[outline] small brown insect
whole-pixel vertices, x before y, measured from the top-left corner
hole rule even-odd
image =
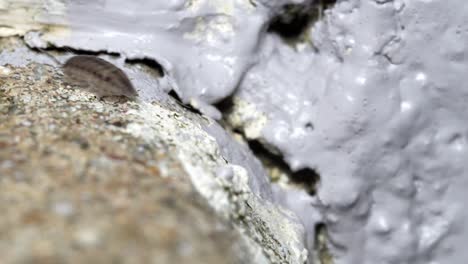
[[[67,60],[62,67],[65,76],[68,80],[82,88],[86,89],[94,93],[99,97],[112,96],[125,96],[129,98],[134,98],[138,95],[134,87],[128,77],[121,69],[109,62],[95,56],[87,55],[77,55]]]

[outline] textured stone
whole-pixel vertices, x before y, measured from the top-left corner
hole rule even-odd
[[[2,263],[249,263],[247,243],[237,230],[215,214],[205,201],[195,190],[169,142],[147,141],[124,131],[133,122],[126,117],[125,111],[138,108],[137,103],[118,98],[112,98],[99,101],[91,94],[71,88],[61,81],[62,76],[51,67],[31,63],[25,69],[2,65],[0,79],[0,208],[2,212],[0,219],[0,252]]]

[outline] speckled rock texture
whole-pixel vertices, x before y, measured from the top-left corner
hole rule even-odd
[[[5,263],[80,263],[93,260],[103,263],[201,263],[305,263],[308,253],[304,246],[302,227],[294,215],[274,203],[273,191],[261,164],[242,141],[236,141],[214,121],[188,110],[166,95],[152,102],[115,97],[99,98],[86,89],[81,89],[66,80],[60,67],[34,62],[41,55],[24,47],[24,42],[16,37],[0,40],[0,63],[0,147],[0,207],[4,208],[7,217],[0,219],[0,232],[5,232],[5,239],[0,238],[0,253],[4,251]],[[146,70],[137,66],[135,72]]]
[[[218,217],[205,201],[195,190],[169,142],[149,142],[124,131],[131,121],[123,115],[128,109],[137,108],[136,103],[117,98],[99,101],[92,95],[66,86],[62,81],[62,76],[50,66],[31,64],[24,68],[0,67],[0,211],[0,249],[1,263],[252,263],[246,241],[230,224]]]

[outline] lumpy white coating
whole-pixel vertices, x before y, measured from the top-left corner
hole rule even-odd
[[[294,210],[306,221],[323,222],[327,225],[334,262],[339,264],[396,263],[465,263],[467,258],[465,250],[467,217],[465,201],[468,176],[466,143],[468,128],[465,121],[468,113],[465,101],[467,92],[465,83],[467,70],[466,56],[468,5],[461,1],[339,1],[312,30],[311,37],[315,47],[298,51],[282,44],[278,38],[270,35],[262,48],[264,60],[250,70],[238,91],[238,96],[256,105],[260,111],[270,116],[262,134],[266,140],[281,151],[292,168],[297,169],[306,167],[317,170],[321,177],[316,202],[309,202]],[[321,212],[321,219],[315,218],[317,210]]]

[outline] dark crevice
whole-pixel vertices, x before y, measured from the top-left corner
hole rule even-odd
[[[56,66],[61,66],[63,63],[56,56],[64,55],[65,54],[70,53],[76,55],[88,55],[93,56],[106,55],[115,58],[121,57],[119,53],[104,51],[91,51],[72,48],[65,46],[62,47],[48,46],[46,48],[32,47],[26,44],[27,47],[31,50],[42,54],[48,57],[52,60],[58,65]]]
[[[299,37],[306,29],[311,23],[312,19],[312,11],[310,7],[304,9],[304,6],[298,5],[288,4],[283,7],[284,11],[282,11],[280,15],[273,18],[268,27],[268,32],[275,33],[286,39],[295,39]]]
[[[130,59],[126,59],[125,62],[129,64],[135,64],[144,65],[149,68],[157,72],[157,73],[160,77],[164,77],[164,69],[161,64],[159,64],[156,60],[149,58],[148,58],[144,57],[146,58]]]
[[[327,244],[328,238],[327,228],[325,224],[323,223],[318,223],[315,227],[315,236],[314,249],[317,255],[320,264],[333,264],[333,258],[330,252]]]
[[[215,104],[214,105],[221,113],[225,114],[229,114],[233,109],[234,105],[233,98],[234,96],[232,95],[227,97]]]
[[[328,9],[334,6],[339,0],[320,0],[319,2],[318,0],[318,5],[322,6],[321,7],[322,13],[322,16],[327,8]]]
[[[287,41],[298,42],[302,41],[310,26],[323,17],[325,10],[333,6],[337,0],[320,0],[313,4],[304,5],[290,4],[285,5],[279,15],[273,18],[268,25],[268,32],[277,34]]]
[[[282,156],[274,153],[263,146],[263,144],[256,140],[252,140],[247,143],[257,158],[261,160],[267,169],[268,168],[275,167],[290,177],[291,182],[298,185],[305,190],[308,194],[312,195],[316,195],[316,186],[320,178],[319,174],[313,169],[308,168],[304,168],[297,171],[292,171],[288,164],[284,160]]]
[[[49,47],[43,48],[29,47],[33,50],[37,52],[42,52],[46,51],[51,52],[68,53],[72,53],[76,55],[94,55],[92,56],[106,55],[114,57],[120,57],[120,54],[115,52],[109,52],[104,50],[98,51],[92,51],[77,49],[65,46],[63,47],[47,46]]]
[[[231,95],[214,104],[214,108],[215,106],[222,114],[223,118],[221,118],[218,122],[221,126],[228,130],[230,130],[238,134],[243,136],[243,132],[238,129],[239,128],[234,128],[228,124],[228,121],[223,117],[229,116],[232,112],[234,109],[234,100],[233,102],[234,95]]]
[[[182,103],[182,100],[179,96],[174,90],[169,90],[171,91],[167,94],[174,98],[177,102]]]
[[[167,94],[170,96],[175,100],[178,104],[179,105],[191,112],[200,115],[202,115],[202,113],[197,109],[188,104],[184,104],[183,102],[177,93],[173,90],[172,90]]]
[[[265,168],[269,173],[272,181],[277,181],[276,176],[274,172],[279,172],[288,176],[292,184],[297,185],[311,195],[315,195],[316,191],[316,186],[319,180],[319,175],[314,169],[304,168],[297,171],[292,171],[288,164],[285,162],[283,157],[274,149],[269,149],[263,144],[257,140],[250,140],[244,137],[245,141],[248,143],[249,147],[254,154],[263,164]],[[234,107],[233,96],[229,96],[215,105],[224,115],[228,115],[233,111]],[[222,119],[220,123],[222,126],[240,135],[244,134],[241,128],[231,127],[226,120]],[[308,123],[304,126],[309,130],[315,129],[312,123]]]
[[[110,56],[116,58],[120,57],[120,54],[115,52],[110,52],[105,50],[95,51],[84,50],[72,48],[67,46],[61,47],[49,46],[45,48],[30,47],[30,49],[36,52],[43,53],[47,53],[45,54],[49,56],[53,56],[48,52],[67,53],[71,53],[75,55],[89,55],[94,56],[105,55]],[[158,77],[164,77],[164,69],[161,64],[159,64],[156,60],[149,58],[140,58],[136,59],[125,59],[125,63],[132,65],[143,65],[149,69],[155,71]]]

